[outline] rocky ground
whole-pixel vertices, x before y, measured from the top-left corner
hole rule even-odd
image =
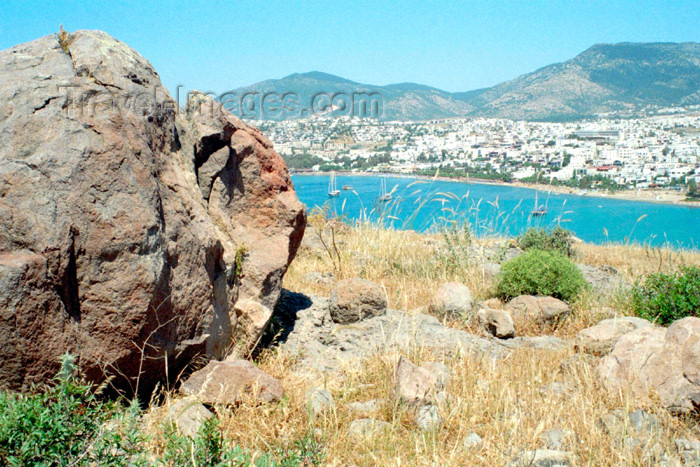
[[[592,289],[582,303],[567,303],[548,297],[520,296],[505,304],[473,291],[462,282],[432,283],[432,295],[418,306],[399,309],[391,305],[392,282],[383,274],[368,269],[373,235],[388,235],[381,232],[361,232],[365,248],[351,253],[357,232],[351,229],[337,236],[346,254],[345,272],[325,270],[306,271],[306,260],[318,266],[327,253],[323,245],[307,239],[299,258],[301,270],[290,270],[289,285],[304,284],[308,292],[284,290],[257,358],[260,368],[277,378],[271,389],[248,392],[261,400],[269,400],[269,393],[277,394],[279,382],[290,401],[289,416],[281,418],[253,403],[224,417],[235,432],[241,433],[241,417],[249,416],[283,430],[311,430],[324,447],[330,465],[381,465],[405,463],[419,465],[700,465],[700,434],[693,415],[700,386],[695,379],[695,350],[700,334],[700,319],[687,318],[666,329],[614,309],[615,297],[630,284],[629,278],[608,266],[579,264]],[[520,254],[509,241],[471,246],[470,258],[484,280],[491,280],[503,261]],[[385,276],[376,282],[349,276],[354,265],[362,265],[365,277]],[[411,240],[440,249],[440,239],[422,237]],[[255,432],[260,437],[271,436],[271,428]],[[241,434],[240,442],[256,442]],[[258,378],[255,383],[264,388],[267,383]],[[581,312],[587,306],[596,311]]]

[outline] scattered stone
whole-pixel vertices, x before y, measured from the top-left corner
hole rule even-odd
[[[180,432],[184,435],[194,438],[198,434],[199,430],[204,422],[214,415],[200,402],[193,398],[183,398],[175,401],[170,404],[168,408],[168,415],[170,420],[174,422]]]
[[[335,408],[335,401],[329,390],[316,388],[309,391],[306,396],[307,404],[310,409],[311,413],[314,417],[332,412]]]
[[[616,436],[625,432],[624,416],[619,409],[609,413],[605,414],[598,420],[597,425],[602,431],[612,436]]]
[[[596,267],[583,264],[577,264],[578,269],[581,271],[584,278],[592,287],[591,288],[598,293],[609,294],[625,288],[628,286],[615,269],[609,266]]]
[[[639,409],[629,414],[629,420],[631,424],[635,431],[642,432],[648,432],[657,430],[659,426],[659,421],[657,417],[653,415],[647,413],[646,411]]]
[[[415,422],[420,429],[424,431],[430,431],[439,428],[443,423],[443,419],[439,412],[438,407],[432,404],[428,404],[419,408],[415,416]]]
[[[366,416],[370,416],[376,414],[380,410],[383,402],[377,399],[373,399],[365,402],[356,402],[348,404],[349,411],[358,415]]]
[[[471,292],[469,288],[463,284],[456,282],[450,282],[441,285],[432,297],[429,309],[432,314],[441,317],[447,316],[458,317],[469,317],[473,311],[474,305]]]
[[[598,422],[598,426],[604,431],[613,436],[619,436],[626,433],[633,433],[641,435],[648,435],[658,430],[660,423],[657,417],[639,409],[627,415],[621,409],[615,409],[610,413],[603,415]]]
[[[608,390],[617,392],[620,388],[628,388],[633,394],[642,399],[647,398],[652,389],[658,395],[663,406],[673,413],[687,413],[695,410],[700,403],[700,318],[688,317],[676,321],[667,328],[652,326],[642,327],[621,336],[610,354],[602,358],[598,365],[598,371],[605,386]]]
[[[555,398],[562,398],[566,396],[572,392],[572,389],[569,383],[558,381],[556,381],[549,384],[545,385],[540,388],[540,393],[547,396]]]
[[[487,339],[445,325],[433,315],[388,309],[384,314],[365,319],[361,322],[345,325],[334,323],[330,315],[328,298],[319,296],[308,296],[284,290],[275,310],[275,327],[263,338],[263,342],[270,342],[283,348],[292,355],[298,356],[295,365],[298,369],[314,373],[340,370],[344,365],[374,355],[378,352],[393,352],[405,355],[417,347],[428,349],[443,360],[466,354],[478,355],[493,361],[507,355],[511,349],[505,345],[514,339],[504,340]]]
[[[204,403],[212,405],[233,405],[239,403],[245,398],[252,397],[261,402],[267,403],[280,400],[284,393],[281,383],[275,378],[262,371],[251,362],[244,360],[227,360],[225,361],[212,361],[203,368],[193,373],[182,385],[180,390],[184,394],[196,397]]]
[[[384,293],[380,287],[369,281],[355,278],[343,280],[337,283],[331,292],[329,299],[329,303],[330,315],[334,322],[341,324],[347,324],[356,322],[371,317],[377,316],[386,313],[387,301]]]
[[[462,444],[466,449],[470,449],[475,448],[479,446],[483,443],[483,439],[477,434],[473,432],[472,432],[465,438]]]
[[[594,326],[585,329],[579,332],[577,336],[575,345],[577,350],[583,352],[599,356],[603,356],[609,354],[613,349],[616,343],[621,336],[638,328],[651,326],[650,321],[635,317],[620,317],[603,320]]]
[[[444,364],[441,362],[433,361],[431,362],[426,362],[421,365],[421,367],[426,369],[432,373],[436,378],[435,389],[439,390],[447,388],[450,382],[452,377],[451,370]]]
[[[573,449],[576,436],[572,430],[566,429],[551,429],[544,432],[540,437],[546,448],[550,450],[560,451]]]
[[[632,437],[625,437],[623,440],[623,446],[628,449],[633,450],[640,448],[643,444],[644,443],[640,440],[636,438]]]
[[[675,445],[679,455],[680,455],[684,465],[695,466],[700,465],[700,441],[694,440],[689,440],[680,438],[675,440]]]
[[[556,325],[560,320],[569,315],[570,311],[569,305],[562,301],[552,297],[523,295],[514,298],[506,304],[505,309],[511,312],[514,319],[532,321],[539,325]]]
[[[499,339],[508,339],[515,336],[515,331],[513,319],[507,311],[498,309],[482,309],[477,312],[476,317],[480,327],[487,333]]]
[[[349,436],[356,438],[368,438],[387,433],[391,429],[391,425],[384,421],[367,418],[362,419],[358,419],[351,422],[349,428]]]
[[[513,460],[510,465],[514,467],[563,467],[572,465],[572,455],[569,453],[564,451],[544,449],[539,449],[537,450],[525,451]]]
[[[394,384],[396,396],[403,402],[411,405],[416,404],[421,404],[427,401],[430,397],[444,388],[445,381],[445,377],[444,373],[437,373],[426,367],[416,365],[406,358],[401,356],[396,366],[394,374]]]
[[[329,286],[336,282],[335,275],[331,272],[323,272],[325,273],[317,272],[308,272],[304,277],[304,281],[313,284],[323,286]]]

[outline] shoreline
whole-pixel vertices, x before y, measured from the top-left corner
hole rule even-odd
[[[440,181],[470,183],[482,185],[507,186],[542,191],[550,191],[555,193],[583,197],[613,199],[688,207],[695,208],[700,208],[700,202],[686,201],[684,195],[666,190],[653,191],[645,190],[634,191],[626,190],[614,193],[583,190],[565,186],[555,186],[543,184],[535,184],[516,181],[512,182],[476,178],[432,176],[412,174],[406,174],[386,172],[354,172],[336,171],[336,175],[371,177],[384,177],[403,178],[421,180],[436,180]],[[331,172],[296,172],[290,171],[290,175],[307,176],[328,176]]]

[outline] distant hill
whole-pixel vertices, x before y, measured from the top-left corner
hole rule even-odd
[[[363,84],[322,72],[311,72],[299,74],[293,74],[280,79],[267,80],[234,90],[237,96],[243,96],[249,93],[259,93],[243,100],[244,108],[251,109],[244,104],[254,102],[257,106],[254,110],[247,110],[248,115],[258,114],[268,119],[275,120],[308,116],[311,109],[333,111],[335,115],[350,115],[350,108],[345,106],[354,105],[353,112],[386,120],[396,119],[419,120],[463,116],[475,109],[468,103],[447,92],[427,86],[413,83],[405,83],[383,86]],[[273,96],[278,96],[280,101],[287,93],[294,93],[299,99],[289,99],[285,110],[278,110],[280,102]],[[270,105],[262,105],[262,96],[270,93],[274,95],[264,103]],[[370,107],[373,100],[378,101],[375,108]],[[360,107],[364,99],[366,108]],[[329,109],[332,99],[334,106]],[[259,112],[262,107],[265,111]]]
[[[621,43],[595,45],[572,59],[565,62],[544,67],[536,71],[487,89],[455,95],[477,108],[474,114],[519,119],[579,118],[613,112],[632,114],[638,113],[648,106],[683,106],[700,104],[700,43],[649,43],[643,44]]]
[[[401,119],[418,120],[464,116],[485,116],[532,120],[554,120],[593,117],[603,114],[640,115],[651,108],[700,105],[700,43],[637,43],[597,44],[570,60],[548,66],[489,88],[457,93],[451,93],[420,84],[404,83],[381,86],[363,84],[325,73],[317,72],[290,75],[281,79],[263,81],[234,91],[239,96],[249,93],[258,93],[247,98],[256,104],[249,116],[270,119],[296,118],[310,115],[311,103],[336,115],[350,115],[349,105],[354,104],[353,112],[357,115],[362,106],[372,102],[370,96],[379,101],[380,115],[370,114],[383,120]],[[275,105],[261,106],[260,97],[266,93],[278,95],[295,92],[300,104],[288,106],[292,111],[286,112],[274,111]],[[272,112],[260,112],[261,108],[273,108]],[[328,108],[333,95],[335,107]],[[274,105],[274,97],[268,101]]]

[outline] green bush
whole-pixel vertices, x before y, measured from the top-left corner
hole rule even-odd
[[[571,232],[559,226],[557,226],[549,232],[542,228],[529,228],[518,240],[518,245],[521,249],[526,250],[536,249],[546,251],[556,251],[568,257],[574,257],[575,253],[573,246],[573,238]]]
[[[669,274],[661,273],[652,274],[646,278],[643,284],[638,284],[631,290],[631,307],[633,312],[640,317],[657,322],[664,325],[688,316],[700,316],[700,267],[684,267],[678,272]]]
[[[149,452],[149,437],[138,428],[142,412],[136,400],[127,406],[116,402],[101,400],[90,385],[80,377],[73,355],[67,354],[62,358],[62,366],[52,385],[44,388],[35,388],[27,394],[16,394],[0,389],[0,466],[140,466],[161,465],[184,466],[251,466],[264,467],[302,465],[318,465],[324,456],[321,448],[313,439],[298,441],[292,449],[273,448],[270,452],[254,456],[244,449],[226,442],[218,425],[218,419],[214,416],[204,423],[194,438],[183,435],[171,423],[165,426],[163,441],[164,448],[158,457]]]
[[[571,260],[557,252],[551,252],[533,249],[526,252],[512,260],[502,265],[497,291],[500,297],[507,300],[520,295],[537,295],[550,296],[569,301],[585,288],[587,284],[581,272]]]

